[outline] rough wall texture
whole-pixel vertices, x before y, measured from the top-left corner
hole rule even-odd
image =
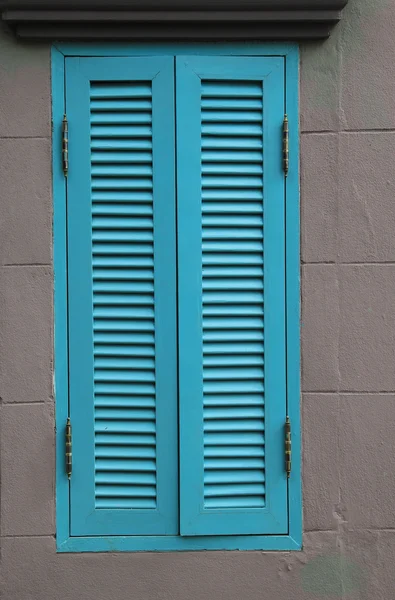
[[[393,426],[395,419],[395,180],[393,160],[395,152],[395,80],[393,69],[395,54],[395,0],[351,0],[342,22],[328,42],[303,46],[301,55],[302,191],[303,382],[304,550],[299,553],[189,553],[93,555],[59,555],[55,554],[54,471],[54,433],[52,385],[52,305],[50,149],[50,46],[19,44],[5,31],[0,38],[0,293],[1,551],[1,600],[61,600],[190,599],[307,600],[328,597],[356,600],[390,600],[395,597],[395,460]]]

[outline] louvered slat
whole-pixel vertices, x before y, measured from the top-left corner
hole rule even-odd
[[[154,273],[152,138],[152,90],[149,84],[114,84],[92,83],[90,108],[92,149],[91,154],[91,181],[94,194],[92,203],[93,269],[93,304],[95,412],[95,488],[96,506],[102,508],[154,508],[156,504],[155,368]],[[153,455],[145,460],[141,459],[137,471],[134,461],[118,459],[111,451],[114,445],[122,444],[122,456],[127,455],[137,442],[151,449]],[[107,152],[114,138],[125,142],[115,151]],[[144,409],[134,403],[136,395],[144,397]],[[139,245],[144,241],[145,255],[139,254]],[[117,203],[119,190],[124,190],[121,204]],[[123,397],[121,408],[114,394]],[[102,201],[101,194],[108,194],[106,201]],[[139,350],[136,358],[136,345]]]
[[[261,507],[265,506],[264,416],[263,380],[264,376],[263,265],[263,166],[262,135],[263,90],[261,83],[247,82],[205,81],[202,85],[201,123],[202,127],[202,240],[207,244],[202,256],[203,318],[204,479],[204,503],[206,508],[215,509]],[[229,456],[220,460],[211,453],[226,442]],[[222,150],[237,134],[238,148]],[[250,434],[254,440],[254,457],[249,456]],[[253,308],[247,300],[248,290],[254,293]],[[232,254],[224,252],[224,244],[233,246]],[[252,239],[255,245],[247,247]],[[234,246],[236,239],[241,248]]]

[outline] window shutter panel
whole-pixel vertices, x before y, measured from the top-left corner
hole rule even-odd
[[[68,216],[68,240],[70,410],[73,432],[73,472],[71,480],[71,535],[161,535],[178,533],[176,334],[174,111],[174,73],[173,58],[66,58],[66,107],[69,124],[69,168],[67,190]]]
[[[282,126],[284,115],[284,63],[282,58],[228,57],[178,57],[176,70],[177,122],[179,341],[180,433],[180,527],[182,535],[272,534],[287,532],[287,482],[284,470],[284,425],[286,414],[285,335],[285,234],[284,227],[285,189],[282,168]]]

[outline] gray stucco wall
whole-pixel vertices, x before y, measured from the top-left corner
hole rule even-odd
[[[327,596],[360,600],[390,600],[395,597],[395,328],[395,68],[395,0],[351,0],[342,22],[328,42],[303,45],[301,61],[302,187],[302,297],[304,551],[299,553],[224,552],[145,554],[57,555],[55,551],[53,358],[51,148],[50,45],[18,43],[8,32],[0,33],[0,310],[1,536],[1,600],[69,600],[180,599],[310,600]]]

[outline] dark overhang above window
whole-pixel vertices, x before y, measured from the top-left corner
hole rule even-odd
[[[248,39],[263,40],[275,40],[316,39],[328,37],[332,26],[340,20],[341,12],[349,0],[51,0],[0,0],[2,19],[15,28],[17,35],[25,38],[91,40],[95,39],[122,40],[244,40]]]

